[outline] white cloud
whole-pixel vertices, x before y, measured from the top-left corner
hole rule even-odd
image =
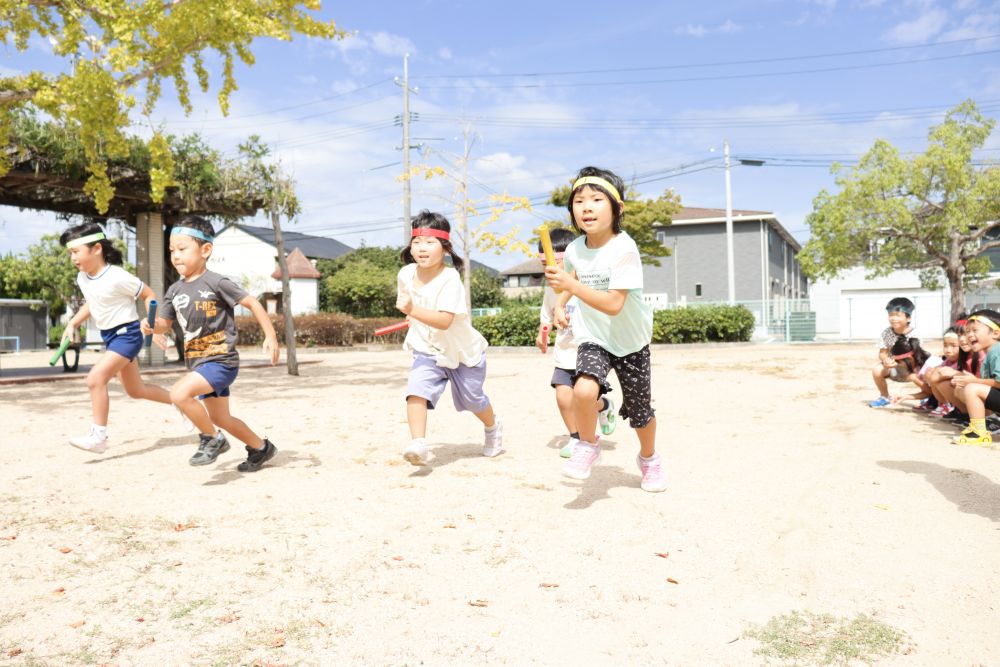
[[[451,60],[453,57],[452,51],[447,47],[441,47],[437,53],[439,59],[444,60]]]
[[[886,32],[884,36],[888,42],[898,44],[914,44],[926,42],[943,30],[948,22],[948,13],[940,9],[932,9],[912,20],[898,24]]]
[[[965,17],[959,25],[942,34],[941,39],[952,40],[973,38],[996,34],[1000,29],[1000,13],[974,13]],[[982,40],[974,43],[976,49],[989,48],[995,48],[997,40]]]
[[[408,53],[412,55],[416,53],[416,47],[410,40],[404,37],[381,31],[371,35],[371,45],[375,52],[387,56],[396,56],[400,57]]]
[[[699,38],[710,34],[729,34],[741,32],[744,27],[728,18],[725,22],[713,27],[707,27],[701,24],[688,24],[678,27],[674,31],[675,34],[686,35]]]

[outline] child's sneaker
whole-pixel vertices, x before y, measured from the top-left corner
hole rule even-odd
[[[107,436],[106,432],[99,432],[96,428],[92,428],[91,432],[87,435],[70,438],[69,442],[73,446],[83,450],[98,454],[101,454],[107,451]]]
[[[404,451],[403,458],[414,466],[421,466],[427,464],[428,450],[425,438],[417,438],[412,440],[410,444]]]
[[[641,488],[645,491],[650,492],[663,492],[667,487],[665,476],[662,470],[662,459],[658,454],[654,454],[650,459],[644,459],[639,455],[637,455],[636,462],[642,474]]]
[[[601,451],[598,443],[592,444],[579,440],[575,444],[571,457],[564,465],[563,470],[564,475],[573,479],[584,480],[590,477],[592,467],[601,461]]]
[[[560,457],[565,458],[571,458],[573,450],[575,446],[579,441],[577,438],[570,436],[568,442],[560,449],[559,453]]]
[[[892,402],[889,398],[884,396],[881,396],[871,402],[867,405],[872,408],[882,408],[890,405]]]
[[[484,429],[485,436],[484,440],[483,455],[487,457],[494,457],[503,452],[502,439],[502,434],[503,428],[502,421],[496,416],[493,429]]]
[[[953,444],[964,445],[973,445],[987,447],[992,446],[992,435],[988,432],[979,432],[969,427],[964,430],[961,435],[953,440]]]
[[[602,434],[609,435],[615,431],[616,425],[615,405],[611,398],[604,396],[608,407],[598,413],[599,423]]]
[[[925,398],[917,405],[911,409],[918,412],[928,412],[934,409],[930,404],[930,398]]]
[[[189,460],[189,464],[193,466],[207,465],[214,462],[220,454],[230,450],[230,445],[222,432],[219,430],[215,436],[210,436],[206,434],[200,434],[200,443],[197,451]]]
[[[248,455],[246,461],[242,462],[237,466],[237,470],[241,472],[256,472],[269,460],[276,454],[277,448],[265,437],[263,447],[259,449],[253,449],[249,447],[245,447]]]
[[[940,405],[932,411],[928,413],[931,417],[942,418],[948,414],[954,409],[952,405],[948,403]]]

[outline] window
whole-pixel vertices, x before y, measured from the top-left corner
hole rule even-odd
[[[518,278],[518,286],[522,287],[526,287],[531,285],[531,275],[519,275]]]
[[[695,288],[695,296],[700,298],[701,296],[702,298],[702,284],[700,283],[696,283]]]
[[[658,242],[666,246],[667,237],[667,233],[663,230],[657,230],[655,235]]]

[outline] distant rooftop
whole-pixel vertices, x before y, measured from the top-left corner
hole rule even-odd
[[[288,254],[297,247],[308,259],[335,259],[353,250],[353,248],[333,238],[315,236],[289,230],[282,230],[284,243]],[[272,228],[237,224],[232,226],[270,245],[275,245],[275,234]]]

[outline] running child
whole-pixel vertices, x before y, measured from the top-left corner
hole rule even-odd
[[[905,369],[899,368],[897,362],[892,358],[891,350],[898,337],[905,336],[911,332],[911,317],[915,307],[912,301],[904,297],[898,297],[890,300],[886,306],[889,325],[881,334],[879,345],[879,364],[872,369],[872,376],[876,387],[880,393],[879,397],[869,403],[869,407],[876,408],[882,408],[892,404],[887,385],[886,379],[890,378],[898,382],[906,382]]]
[[[222,428],[246,444],[247,459],[236,467],[240,472],[255,472],[274,456],[278,449],[266,438],[261,438],[241,420],[231,415],[229,405],[230,387],[239,372],[239,356],[236,349],[237,333],[233,309],[238,304],[252,311],[264,334],[263,352],[269,354],[272,365],[277,363],[280,353],[274,328],[261,304],[230,279],[205,269],[213,248],[214,230],[209,222],[197,216],[186,216],[171,230],[169,245],[171,262],[182,278],[169,287],[159,308],[154,328],[142,321],[142,333],[161,333],[169,330],[176,318],[183,329],[185,361],[190,372],[175,383],[170,391],[170,398],[200,431],[198,449],[188,462],[194,466],[210,464],[230,447]]]
[[[577,297],[579,306],[573,317],[573,332],[578,344],[574,381],[574,414],[580,438],[563,469],[564,475],[576,479],[587,479],[602,456],[596,432],[597,416],[594,406],[597,399],[610,391],[607,375],[614,368],[622,390],[622,404],[619,413],[636,432],[641,447],[636,461],[642,475],[641,488],[652,493],[667,489],[660,456],[655,451],[656,422],[651,403],[651,370],[649,345],[652,335],[652,310],[642,299],[643,275],[639,248],[621,226],[625,208],[623,180],[612,172],[594,167],[585,167],[577,174],[567,206],[573,225],[584,234],[568,246],[564,256],[564,267],[545,267],[548,284],[562,292],[553,318],[559,328],[570,325],[565,310],[570,298]]]
[[[958,398],[966,406],[970,421],[968,426],[954,442],[955,444],[984,446],[988,447],[992,445],[992,437],[986,425],[986,412],[1000,412],[1000,345],[995,345],[1000,338],[1000,314],[993,310],[983,309],[975,312],[969,317],[966,327],[966,334],[974,352],[982,351],[986,353],[982,363],[978,377],[970,373],[963,372],[951,378],[951,383],[956,387]]]
[[[397,277],[397,306],[410,324],[404,343],[404,349],[414,352],[406,394],[407,419],[412,440],[402,456],[413,465],[425,465],[428,459],[426,427],[428,409],[434,409],[446,386],[450,381],[452,398],[457,411],[470,411],[483,423],[485,430],[483,456],[494,457],[502,452],[502,422],[495,414],[483,387],[486,376],[486,340],[472,325],[466,305],[464,288],[458,273],[463,261],[454,250],[450,241],[450,224],[443,215],[423,210],[412,219],[411,243],[400,253],[404,264]],[[453,267],[445,265],[445,254],[451,256]]]
[[[564,309],[570,325],[556,330],[556,338],[553,347],[553,359],[555,366],[550,384],[555,389],[557,406],[569,433],[569,440],[560,450],[560,457],[569,458],[579,437],[573,412],[573,377],[575,373],[577,345],[572,328],[572,317],[577,305],[576,297],[571,297]],[[540,324],[536,345],[544,353],[547,349],[549,336],[553,326],[553,315],[558,299],[554,290],[547,284],[544,289],[540,317]],[[597,402],[598,418],[602,433],[607,436],[613,433],[616,426],[613,401],[607,396],[601,396]],[[557,263],[562,268],[565,249],[577,237],[572,231],[562,228],[556,228],[548,231]],[[539,257],[544,267],[545,257],[539,241]]]
[[[136,303],[137,297],[145,302],[147,310],[155,296],[152,289],[122,267],[123,256],[106,237],[103,229],[95,223],[85,223],[66,230],[60,237],[60,243],[67,248],[72,262],[79,271],[76,280],[86,302],[72,317],[63,335],[63,340],[72,339],[78,327],[91,318],[99,329],[107,350],[89,372],[86,381],[91,400],[93,422],[89,434],[69,439],[73,446],[96,454],[104,453],[108,448],[109,382],[115,375],[119,378],[128,396],[167,404],[171,403],[168,391],[159,386],[143,383],[137,359],[143,345]]]

